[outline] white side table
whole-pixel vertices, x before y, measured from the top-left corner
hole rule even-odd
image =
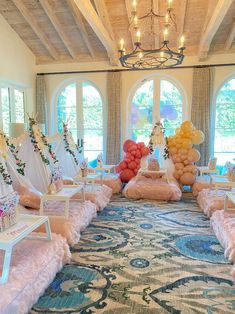
[[[84,183],[84,185],[89,184],[87,183],[91,183],[94,188],[95,184],[95,180],[100,179],[101,181],[101,185],[103,185],[103,178],[102,173],[88,173],[90,174],[86,174],[88,175],[84,177],[80,176],[78,176],[74,177],[74,181],[77,183]]]
[[[52,239],[51,234],[50,226],[49,222],[48,217],[44,216],[29,215],[21,214],[20,213],[19,218],[17,223],[11,227],[0,233],[0,249],[5,251],[3,263],[2,274],[0,278],[0,284],[3,284],[7,282],[9,274],[9,271],[13,247],[20,241],[25,238],[34,239],[46,240],[50,241]],[[29,234],[36,229],[41,225],[45,225],[46,235],[44,236],[37,236],[29,237]]]
[[[234,210],[235,212],[235,206],[233,208],[228,208],[228,201],[231,200],[234,205],[235,205],[235,192],[227,192],[225,196],[224,206],[224,210]]]
[[[157,171],[152,170],[142,169],[140,168],[138,172],[138,174],[145,173],[150,174],[154,174],[165,175],[167,180],[168,185],[169,183],[169,179],[168,174],[166,169],[161,169]]]
[[[211,186],[214,185],[216,193],[216,196],[218,196],[218,189],[221,188],[231,188],[229,189],[235,188],[235,182],[229,181],[227,177],[225,176],[211,176],[210,178],[210,182]]]
[[[219,169],[209,169],[209,167],[197,167],[198,171],[199,171],[199,175],[202,176],[204,175],[202,174],[215,174],[219,175]]]
[[[105,172],[110,174],[115,168],[115,165],[102,165],[102,167],[97,167],[93,169],[97,172],[98,171]]]
[[[70,185],[65,185],[62,190],[61,190],[54,194],[50,194],[48,193],[44,194],[41,196],[40,211],[40,215],[43,215],[44,211],[44,204],[45,202],[50,200],[55,201],[64,201],[65,203],[64,215],[67,219],[69,216],[69,204],[71,199],[76,193],[81,192],[82,192],[82,201],[85,201],[84,188],[84,186]]]

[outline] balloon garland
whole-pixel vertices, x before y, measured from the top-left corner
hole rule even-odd
[[[139,169],[140,169],[140,161],[142,157],[149,155],[150,151],[148,147],[147,148],[143,142],[137,143],[130,139],[125,141],[123,145],[123,149],[125,153],[124,158],[115,168],[117,173],[120,173],[120,177],[121,181],[126,183],[127,182],[137,174]]]
[[[174,163],[175,167],[174,177],[183,185],[191,185],[195,182],[197,171],[197,167],[193,164],[200,160],[200,152],[193,148],[193,144],[198,145],[203,143],[205,137],[203,132],[195,128],[191,121],[184,121],[180,127],[176,129],[174,136],[170,136],[167,140],[171,159]]]

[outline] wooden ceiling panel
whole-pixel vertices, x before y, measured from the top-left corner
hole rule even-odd
[[[116,57],[121,37],[125,40],[125,48],[129,51],[133,49],[133,42],[135,42],[135,35],[129,24],[132,10],[132,0],[5,0],[0,0],[0,13],[31,50],[35,55],[38,63],[108,60],[112,62]],[[204,58],[209,54],[224,53],[235,53],[235,0],[173,0],[173,7],[176,17],[177,29],[171,28],[169,34],[170,48],[174,49],[178,47],[180,35],[185,34],[186,55],[197,55],[199,51],[203,55],[205,49]],[[154,36],[151,36],[151,28],[150,21],[140,23],[142,47],[146,49],[159,47],[163,41],[164,19],[155,20],[153,27]],[[165,16],[167,0],[138,0],[138,15],[142,16],[148,13],[153,3],[155,13]],[[227,13],[222,15],[215,31],[207,41],[203,36],[215,15],[216,8],[224,7]],[[94,13],[80,11],[89,9]],[[226,2],[232,3],[230,7],[226,6]],[[95,25],[93,22],[91,16],[95,18]]]

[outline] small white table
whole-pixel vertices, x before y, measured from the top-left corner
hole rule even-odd
[[[167,182],[168,184],[169,182],[168,174],[166,169],[161,169],[157,171],[156,170],[154,171],[155,170],[141,169],[141,168],[138,170],[138,174],[146,173],[147,174],[158,174],[163,176],[164,175],[166,176]]]
[[[9,271],[13,247],[20,241],[25,238],[32,239],[48,240],[49,241],[52,239],[51,234],[50,226],[49,222],[48,217],[44,216],[28,215],[23,214],[19,214],[19,218],[17,223],[4,231],[0,233],[0,249],[5,251],[3,263],[2,274],[0,278],[0,284],[3,284],[7,282],[9,274]],[[46,235],[44,236],[33,236],[29,237],[30,234],[41,225],[45,225]]]
[[[235,212],[235,206],[233,208],[228,208],[228,201],[231,200],[234,205],[235,205],[235,192],[227,192],[225,196],[224,206],[224,210],[234,210]]]
[[[85,201],[84,186],[72,185],[65,185],[61,190],[54,194],[50,194],[48,193],[44,194],[41,196],[40,209],[40,215],[43,215],[44,211],[44,202],[51,200],[54,201],[63,201],[65,202],[65,206],[64,213],[66,218],[70,217],[69,216],[69,206],[71,198],[77,193],[80,192],[82,192],[82,201]]]
[[[95,180],[100,179],[101,181],[101,185],[103,185],[103,178],[102,173],[88,173],[90,174],[86,174],[88,175],[84,177],[80,176],[78,176],[74,177],[74,181],[78,183],[82,182],[83,183],[86,185],[87,183],[91,183],[93,187],[95,184]]]
[[[114,169],[115,167],[115,165],[102,165],[102,167],[97,167],[93,168],[96,172],[99,171],[105,172],[110,174]]]
[[[197,167],[197,168],[199,172],[199,176],[203,176],[203,174],[215,174],[219,175],[219,169],[209,169],[209,167]]]
[[[231,188],[229,189],[235,188],[235,182],[229,181],[229,179],[225,176],[213,176],[213,174],[210,178],[210,182],[211,188],[213,184],[214,185],[216,193],[216,196],[218,196],[218,189],[221,188]]]

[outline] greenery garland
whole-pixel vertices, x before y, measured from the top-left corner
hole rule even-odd
[[[46,165],[50,165],[50,161],[47,156],[44,155],[42,150],[41,150],[35,137],[34,131],[33,130],[33,126],[37,124],[34,118],[29,117],[29,134],[32,145],[33,143],[34,148],[34,152],[38,152],[40,155],[42,160]],[[44,134],[41,134],[41,138],[43,143],[48,149],[49,153],[52,158],[54,162],[54,164],[58,162],[58,161],[56,158],[55,152],[54,154],[52,151],[52,146],[47,142],[46,137]]]
[[[17,168],[17,172],[22,175],[24,176],[25,174],[25,172],[24,172],[26,164],[18,157],[18,151],[16,147],[13,143],[10,143],[9,139],[5,134],[1,132],[1,134],[4,138],[6,143],[14,158],[16,162]]]
[[[71,135],[72,136],[70,131],[69,131],[66,123],[63,123],[63,138],[65,150],[72,156],[76,165],[79,165],[79,162],[74,151],[74,150],[71,149],[68,141],[68,135]],[[76,150],[80,153],[81,153],[81,149],[80,151],[79,148],[77,144],[75,144]]]
[[[3,164],[3,163],[0,162],[0,172],[3,178],[4,182],[8,185],[12,185],[12,181],[13,182],[10,175],[7,173],[6,169]]]

